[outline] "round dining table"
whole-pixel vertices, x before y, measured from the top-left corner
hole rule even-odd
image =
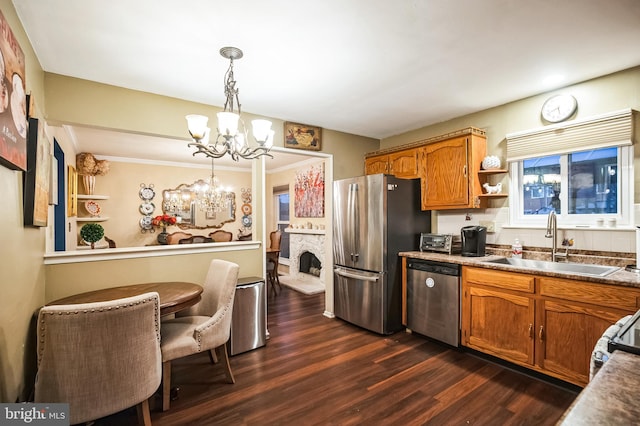
[[[73,295],[47,303],[48,306],[55,305],[76,304],[98,302],[112,300],[139,295],[148,292],[158,292],[160,300],[160,315],[165,316],[179,311],[196,304],[201,300],[201,295],[204,289],[200,285],[188,282],[154,282],[152,283],[144,283],[101,289]]]

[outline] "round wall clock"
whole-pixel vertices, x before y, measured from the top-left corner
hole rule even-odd
[[[577,111],[577,102],[575,98],[568,94],[560,94],[551,97],[544,102],[541,111],[542,118],[548,122],[555,123],[563,121],[572,116]]]

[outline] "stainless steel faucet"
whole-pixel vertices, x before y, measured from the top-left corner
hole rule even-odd
[[[568,252],[562,253],[557,252],[557,219],[556,215],[555,210],[551,210],[548,216],[547,227],[545,237],[548,238],[552,238],[552,243],[551,262],[557,262],[558,258],[562,258],[566,260],[568,256]]]

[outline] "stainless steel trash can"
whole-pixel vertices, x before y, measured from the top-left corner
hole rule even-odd
[[[265,283],[264,279],[257,277],[238,278],[232,315],[231,332],[229,343],[229,351],[230,355],[235,355],[264,346],[266,343],[266,306]]]

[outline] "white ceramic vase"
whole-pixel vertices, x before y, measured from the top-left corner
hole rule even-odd
[[[83,184],[87,195],[93,195],[95,190],[95,186],[96,178],[95,176],[85,175],[83,177]]]

